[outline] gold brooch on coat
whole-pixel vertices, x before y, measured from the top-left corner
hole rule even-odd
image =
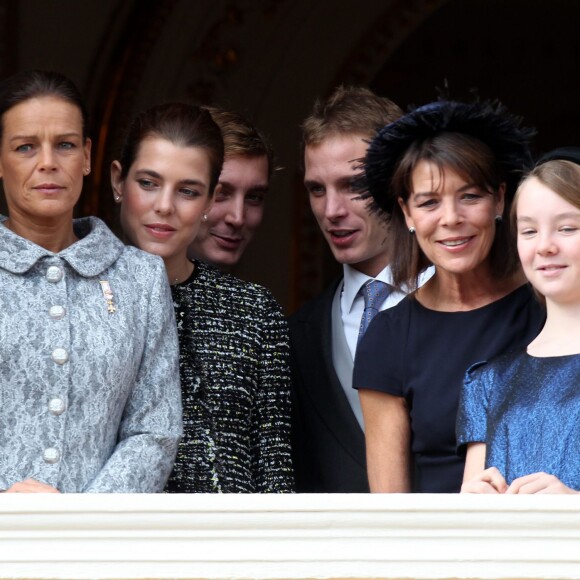
[[[116,308],[113,303],[114,296],[111,288],[109,282],[105,280],[101,280],[100,283],[103,295],[107,304],[107,309],[109,313],[116,313]]]

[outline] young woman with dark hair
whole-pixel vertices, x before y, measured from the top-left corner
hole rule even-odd
[[[121,204],[121,222],[126,235],[133,244],[164,259],[172,290],[180,342],[180,368],[184,416],[184,433],[173,473],[166,489],[171,492],[287,492],[293,489],[289,436],[289,383],[287,326],[279,306],[268,291],[257,285],[244,282],[200,261],[187,259],[187,251],[220,186],[217,182],[223,159],[223,143],[220,130],[206,110],[190,105],[174,103],[154,107],[140,114],[130,126],[120,160],[113,162],[111,173],[115,200]]]

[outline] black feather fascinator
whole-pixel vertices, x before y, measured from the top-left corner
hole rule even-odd
[[[356,182],[356,186],[363,199],[372,199],[371,208],[380,212],[390,214],[399,194],[391,189],[391,179],[399,160],[413,142],[433,137],[440,132],[450,132],[466,134],[481,141],[489,147],[504,170],[507,177],[506,192],[509,197],[513,196],[523,170],[531,168],[532,160],[529,144],[536,130],[521,127],[521,119],[508,113],[504,106],[497,102],[479,102],[467,103],[445,100],[440,100],[414,109],[397,120],[379,130],[371,142],[361,167],[363,171]]]

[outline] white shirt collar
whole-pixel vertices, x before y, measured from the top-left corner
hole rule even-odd
[[[362,286],[370,279],[376,279],[392,285],[392,275],[390,266],[386,266],[375,278],[362,273],[346,263],[343,267],[344,278],[342,302],[343,306],[348,304],[348,312],[351,311],[355,300]]]

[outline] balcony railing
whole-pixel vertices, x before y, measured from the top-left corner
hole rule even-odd
[[[493,579],[536,578],[580,579],[580,496],[348,495],[61,495],[31,495],[1,494],[0,499],[0,578],[59,579],[195,579],[404,578],[427,579],[469,578]]]

